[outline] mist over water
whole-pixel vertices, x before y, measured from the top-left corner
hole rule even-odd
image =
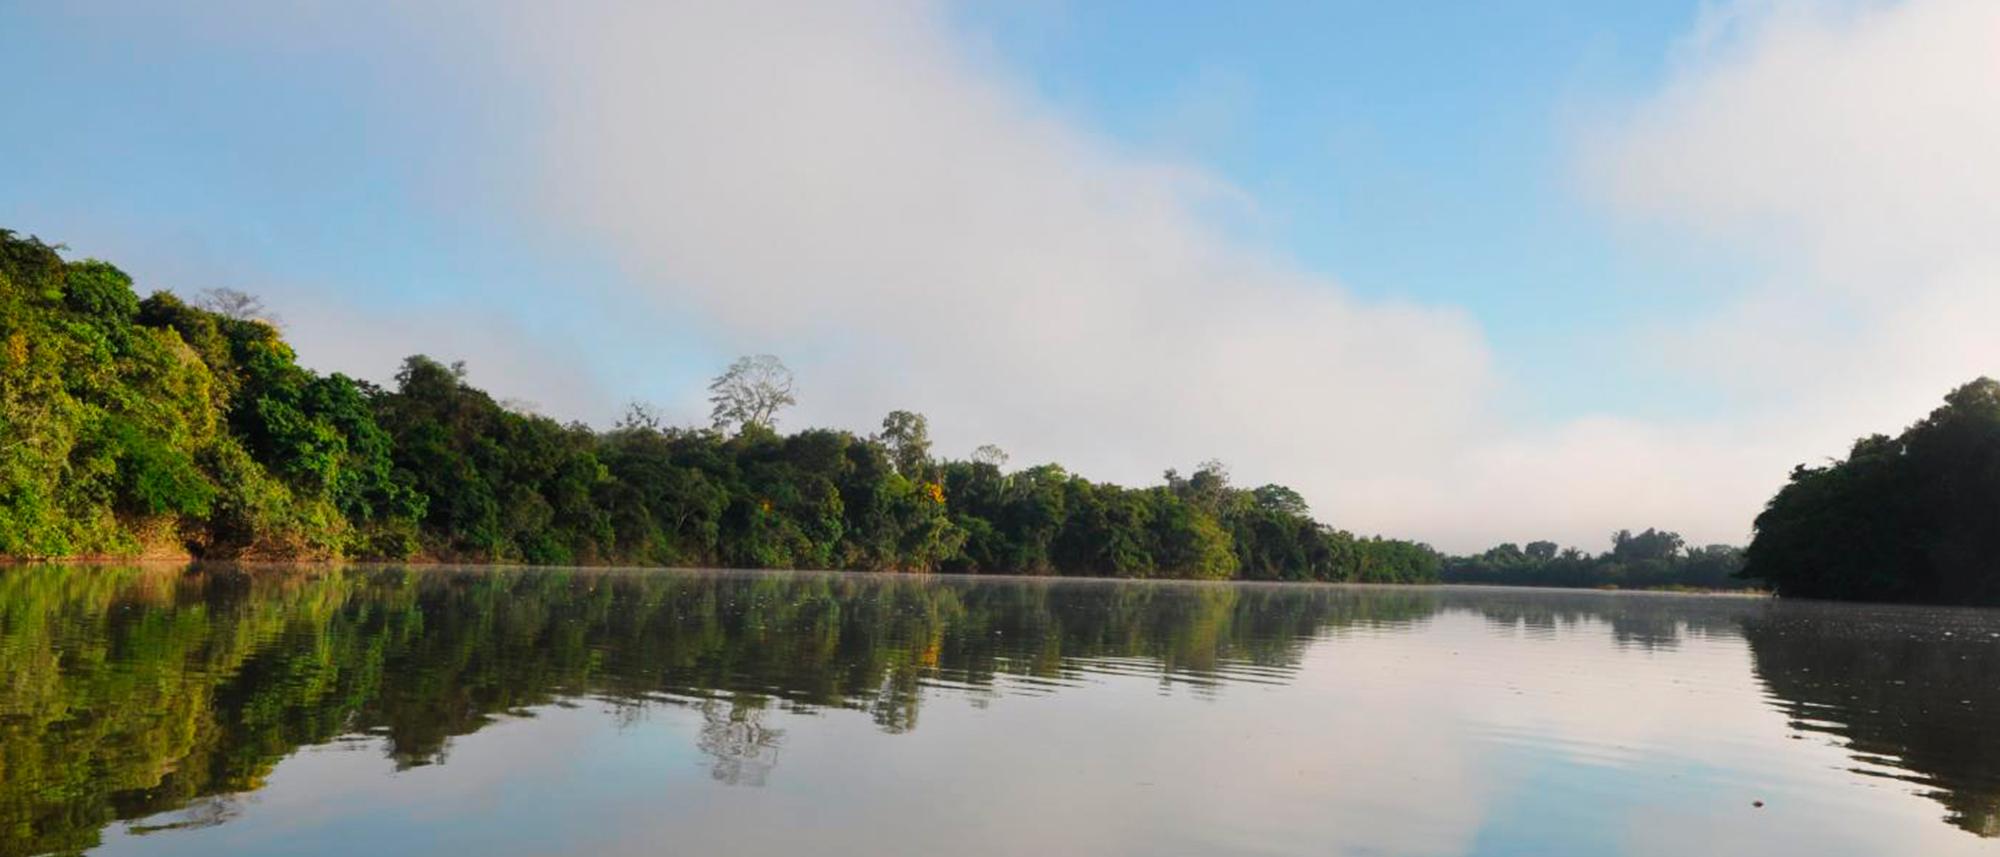
[[[0,572],[0,854],[654,854],[1104,853],[1119,854],[1985,854],[2000,830],[2000,613],[1699,596],[1464,588],[1172,583],[832,574],[432,568],[25,567]]]

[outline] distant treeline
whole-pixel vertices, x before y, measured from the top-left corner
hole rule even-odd
[[[1647,589],[1749,589],[1759,584],[1739,576],[1744,566],[1743,549],[1728,545],[1688,546],[1677,532],[1649,529],[1637,534],[1622,529],[1612,536],[1612,550],[1595,556],[1547,541],[1530,542],[1524,547],[1508,542],[1477,555],[1447,558],[1442,565],[1441,580],[1451,583],[1566,587],[1609,587]]]
[[[1788,597],[1943,604],[2000,605],[2000,382],[1982,376],[1946,394],[1942,405],[1895,437],[1878,434],[1857,440],[1846,457],[1818,466],[1799,465],[1757,518],[1751,543],[1743,551],[1720,545],[1690,549],[1672,532],[1617,533],[1611,552],[1592,557],[1545,542],[1501,546],[1476,556],[1446,559],[1440,575],[1444,581],[1573,586],[1726,588],[1754,585]]]
[[[1237,489],[1216,462],[1143,489],[1091,482],[1052,464],[1008,471],[1004,452],[985,446],[969,460],[935,459],[922,416],[898,410],[873,437],[820,428],[780,435],[774,418],[792,399],[790,375],[774,357],[741,359],[712,384],[713,427],[668,427],[643,406],[606,432],[509,408],[466,383],[462,367],[411,356],[388,388],[304,369],[254,297],[214,290],[191,302],[165,291],[140,299],[126,274],[101,261],[66,261],[49,244],[0,233],[0,557],[172,556],[288,559],[361,558],[569,564],[608,563],[1344,581],[1419,582],[1436,580],[1441,557],[1420,543],[1352,535],[1314,521],[1299,494],[1281,486]]]

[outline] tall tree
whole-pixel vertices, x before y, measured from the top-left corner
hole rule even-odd
[[[904,410],[894,410],[885,417],[878,439],[887,446],[898,473],[908,479],[922,479],[931,465],[927,419],[922,414]]]
[[[241,321],[258,321],[274,326],[280,326],[279,318],[267,308],[262,299],[252,294],[231,288],[210,288],[199,293],[193,303],[196,307],[224,317]]]
[[[983,444],[975,449],[970,457],[973,463],[989,465],[996,468],[1003,468],[1009,462],[1009,455],[1000,447],[994,444]]]
[[[794,381],[793,374],[778,357],[767,354],[740,357],[709,384],[712,424],[720,431],[739,431],[752,426],[768,430],[775,429],[777,411],[796,403],[793,393]]]

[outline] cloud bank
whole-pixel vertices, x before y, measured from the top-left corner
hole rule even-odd
[[[1593,128],[1581,148],[1586,184],[1616,212],[1644,228],[1680,230],[1715,252],[1740,254],[1763,264],[1769,275],[1706,317],[1693,318],[1655,341],[1685,376],[1733,395],[1730,417],[1660,441],[1654,458],[1686,461],[1721,487],[1715,505],[1736,514],[1754,494],[1730,476],[1841,454],[1852,439],[1866,432],[1893,433],[1936,405],[1943,392],[1980,374],[2000,374],[2000,341],[1990,324],[2000,313],[2000,157],[2000,6],[1975,0],[1912,0],[1898,3],[1737,3],[1711,7],[1677,54],[1674,71],[1659,93]]]
[[[927,4],[750,3],[691,8],[636,6],[598,15],[522,19],[511,52],[537,63],[533,75],[564,96],[548,99],[541,203],[582,240],[608,242],[646,287],[635,298],[707,319],[716,343],[786,355],[800,368],[804,393],[795,422],[869,426],[891,407],[927,411],[943,448],[960,454],[981,442],[999,442],[1020,462],[1071,461],[1098,477],[1150,481],[1165,467],[1221,456],[1248,477],[1305,481],[1323,503],[1340,496],[1336,481],[1390,478],[1399,465],[1464,441],[1491,379],[1484,345],[1472,321],[1446,308],[1358,303],[1333,282],[1236,243],[1209,212],[1230,205],[1235,193],[1210,175],[1124,151],[1046,112],[999,71],[969,60],[939,7]]]

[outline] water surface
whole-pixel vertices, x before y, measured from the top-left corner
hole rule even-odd
[[[2000,665],[2000,613],[1628,593],[647,571],[20,567],[0,573],[0,855],[725,854],[1950,855],[2000,851]]]

